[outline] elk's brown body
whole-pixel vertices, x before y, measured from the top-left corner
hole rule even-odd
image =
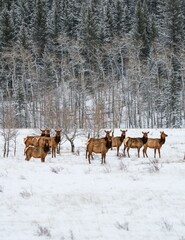
[[[24,159],[28,161],[32,158],[31,157],[37,158],[41,158],[41,162],[45,162],[45,158],[50,149],[50,143],[49,139],[44,139],[46,140],[42,141],[42,145],[40,146],[29,146],[25,148],[25,152],[26,158]]]
[[[125,152],[126,148],[127,150],[128,157],[130,157],[129,150],[131,148],[137,148],[138,152],[138,157],[140,157],[140,150],[143,145],[147,143],[148,139],[148,133],[150,132],[141,132],[143,133],[143,137],[141,138],[135,138],[127,137],[124,141],[124,154],[125,156]]]
[[[91,163],[90,158],[91,156],[92,158],[92,153],[101,153],[101,162],[102,164],[106,163],[106,155],[107,151],[111,148],[112,144],[112,140],[110,134],[111,131],[105,131],[106,135],[104,138],[100,138],[96,139],[94,138],[90,138],[87,143],[86,154],[86,159],[88,154],[88,158],[89,164]]]
[[[153,148],[154,150],[154,158],[156,158],[156,152],[158,149],[158,154],[160,159],[161,157],[160,150],[162,146],[165,142],[165,140],[168,135],[163,132],[165,131],[160,132],[161,135],[160,138],[149,138],[146,144],[144,144],[143,153],[143,157],[146,157],[144,156],[148,157],[147,152],[147,148]]]

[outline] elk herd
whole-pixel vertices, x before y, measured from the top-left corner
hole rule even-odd
[[[114,133],[110,130],[105,130],[105,137],[99,138],[89,138],[86,144],[86,158],[88,158],[89,165],[91,163],[91,159],[93,159],[93,153],[97,153],[101,154],[101,163],[104,164],[106,163],[106,154],[109,149],[117,148],[117,156],[119,156],[119,151],[121,146],[123,146],[123,155],[126,156],[126,151],[129,158],[130,158],[129,148],[133,148],[137,149],[138,159],[140,156],[140,149],[143,148],[143,157],[148,157],[147,152],[147,148],[151,148],[154,149],[154,158],[156,158],[156,151],[158,151],[159,159],[161,156],[160,150],[165,141],[165,140],[168,135],[163,131],[160,132],[160,138],[148,138],[149,132],[142,132],[143,137],[137,137],[135,138],[126,136],[127,130],[120,130],[121,132],[120,136],[114,137]],[[26,156],[25,160],[29,161],[31,157],[36,158],[41,158],[41,162],[45,162],[45,158],[51,149],[52,157],[56,157],[56,153],[57,147],[61,140],[61,130],[55,130],[55,136],[50,136],[51,129],[47,129],[41,130],[41,136],[28,136],[24,138],[25,147],[24,152]]]
[[[61,138],[61,129],[59,130],[55,130],[55,136],[50,136],[51,129],[43,129],[45,130],[40,129],[41,131],[41,135],[39,136],[28,136],[24,138],[24,142],[25,146],[24,153],[26,156],[25,160],[29,161],[31,157],[37,158],[41,158],[41,162],[45,162],[45,158],[48,153],[50,150],[51,148],[52,156],[52,157],[56,157],[56,151],[57,147],[60,142]]]

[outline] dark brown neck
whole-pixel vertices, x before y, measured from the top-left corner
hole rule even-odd
[[[161,136],[160,143],[163,144],[165,143],[165,138],[162,138]]]
[[[61,139],[59,135],[58,137],[56,134],[55,138],[55,142],[58,143],[62,140]]]
[[[109,149],[112,147],[112,141],[107,140],[106,143],[106,148]]]
[[[49,152],[50,148],[49,149],[49,145],[45,144],[43,150],[44,148],[44,152],[47,152],[45,153]]]
[[[122,143],[125,138],[125,135],[122,134],[120,138],[120,140]]]
[[[148,137],[144,137],[142,138],[143,144],[147,144],[146,143],[148,139]]]

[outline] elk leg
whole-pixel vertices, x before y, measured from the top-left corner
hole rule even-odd
[[[145,157],[145,149],[143,147],[143,157]]]
[[[91,163],[90,158],[91,154],[92,153],[88,152],[88,159],[90,165]]]
[[[117,156],[119,156],[119,147],[117,147]]]
[[[41,162],[45,162],[45,158],[42,157],[41,160]]]
[[[138,158],[140,158],[140,148],[138,148]]]
[[[128,146],[127,151],[128,156],[130,159],[129,150],[130,148]]]
[[[103,164],[103,153],[101,156],[101,164]]]
[[[55,149],[53,147],[52,149],[52,158],[55,157],[56,157]]]
[[[158,150],[159,158],[161,158],[160,151],[160,147]]]
[[[86,158],[87,160],[87,155],[88,153],[86,149],[86,151]]]
[[[57,149],[57,153],[60,154],[60,144],[58,144]]]
[[[104,164],[106,164],[106,154],[104,154]]]
[[[156,148],[154,148],[154,158],[156,158]]]
[[[147,152],[147,148],[145,146],[143,149],[143,157],[146,157],[144,156],[148,157]]]
[[[147,152],[147,148],[145,152],[147,159],[148,157]]]
[[[125,152],[126,150],[126,146],[124,146],[124,151],[123,152],[124,156],[126,156]]]
[[[102,153],[102,162],[100,163],[105,164],[106,163],[105,160],[106,154]]]

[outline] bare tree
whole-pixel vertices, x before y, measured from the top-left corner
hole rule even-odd
[[[63,133],[68,141],[70,142],[71,146],[71,152],[74,153],[75,152],[75,148],[74,141],[77,134],[77,128],[75,125],[74,129],[69,131],[68,129],[64,130],[63,129]]]
[[[16,153],[16,140],[18,133],[18,132],[15,128],[15,122],[14,124],[15,114],[13,105],[11,101],[6,101],[6,103],[3,99],[3,94],[2,97],[2,103],[1,107],[2,117],[0,118],[0,122],[2,126],[1,135],[3,136],[4,142],[3,153],[3,157],[7,157],[9,156],[10,148],[10,144],[12,140],[14,143],[14,157]]]

